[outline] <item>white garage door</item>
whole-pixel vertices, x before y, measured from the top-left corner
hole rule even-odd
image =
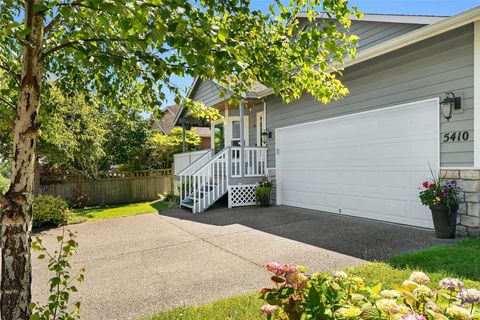
[[[439,117],[438,98],[379,110],[365,112],[282,128],[276,130],[277,184],[277,202],[281,204],[324,211],[424,227],[432,227],[431,217],[428,208],[422,206],[418,198],[419,187],[424,180],[430,176],[429,163],[434,170],[439,169]]]

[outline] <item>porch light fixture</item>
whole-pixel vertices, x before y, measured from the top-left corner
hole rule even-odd
[[[454,93],[452,92],[446,92],[446,97],[440,103],[441,109],[444,117],[448,122],[452,115],[453,110],[456,110],[461,109],[461,99],[460,97],[456,97]]]
[[[266,129],[261,133],[262,137],[267,138],[267,136],[270,140],[272,137],[272,132],[270,130]]]

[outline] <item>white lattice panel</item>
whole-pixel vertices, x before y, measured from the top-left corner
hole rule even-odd
[[[251,185],[237,185],[229,186],[228,197],[229,207],[246,206],[255,205],[256,203],[255,191],[256,183]]]

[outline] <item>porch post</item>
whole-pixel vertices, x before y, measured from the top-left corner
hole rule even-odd
[[[244,160],[244,104],[243,99],[239,104],[239,113],[240,121],[239,119],[240,131],[240,174],[243,179],[244,176],[244,171],[245,167]]]

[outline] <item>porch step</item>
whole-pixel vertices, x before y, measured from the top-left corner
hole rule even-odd
[[[188,209],[193,209],[193,205],[189,205],[184,203],[179,204],[183,207],[190,208]]]

